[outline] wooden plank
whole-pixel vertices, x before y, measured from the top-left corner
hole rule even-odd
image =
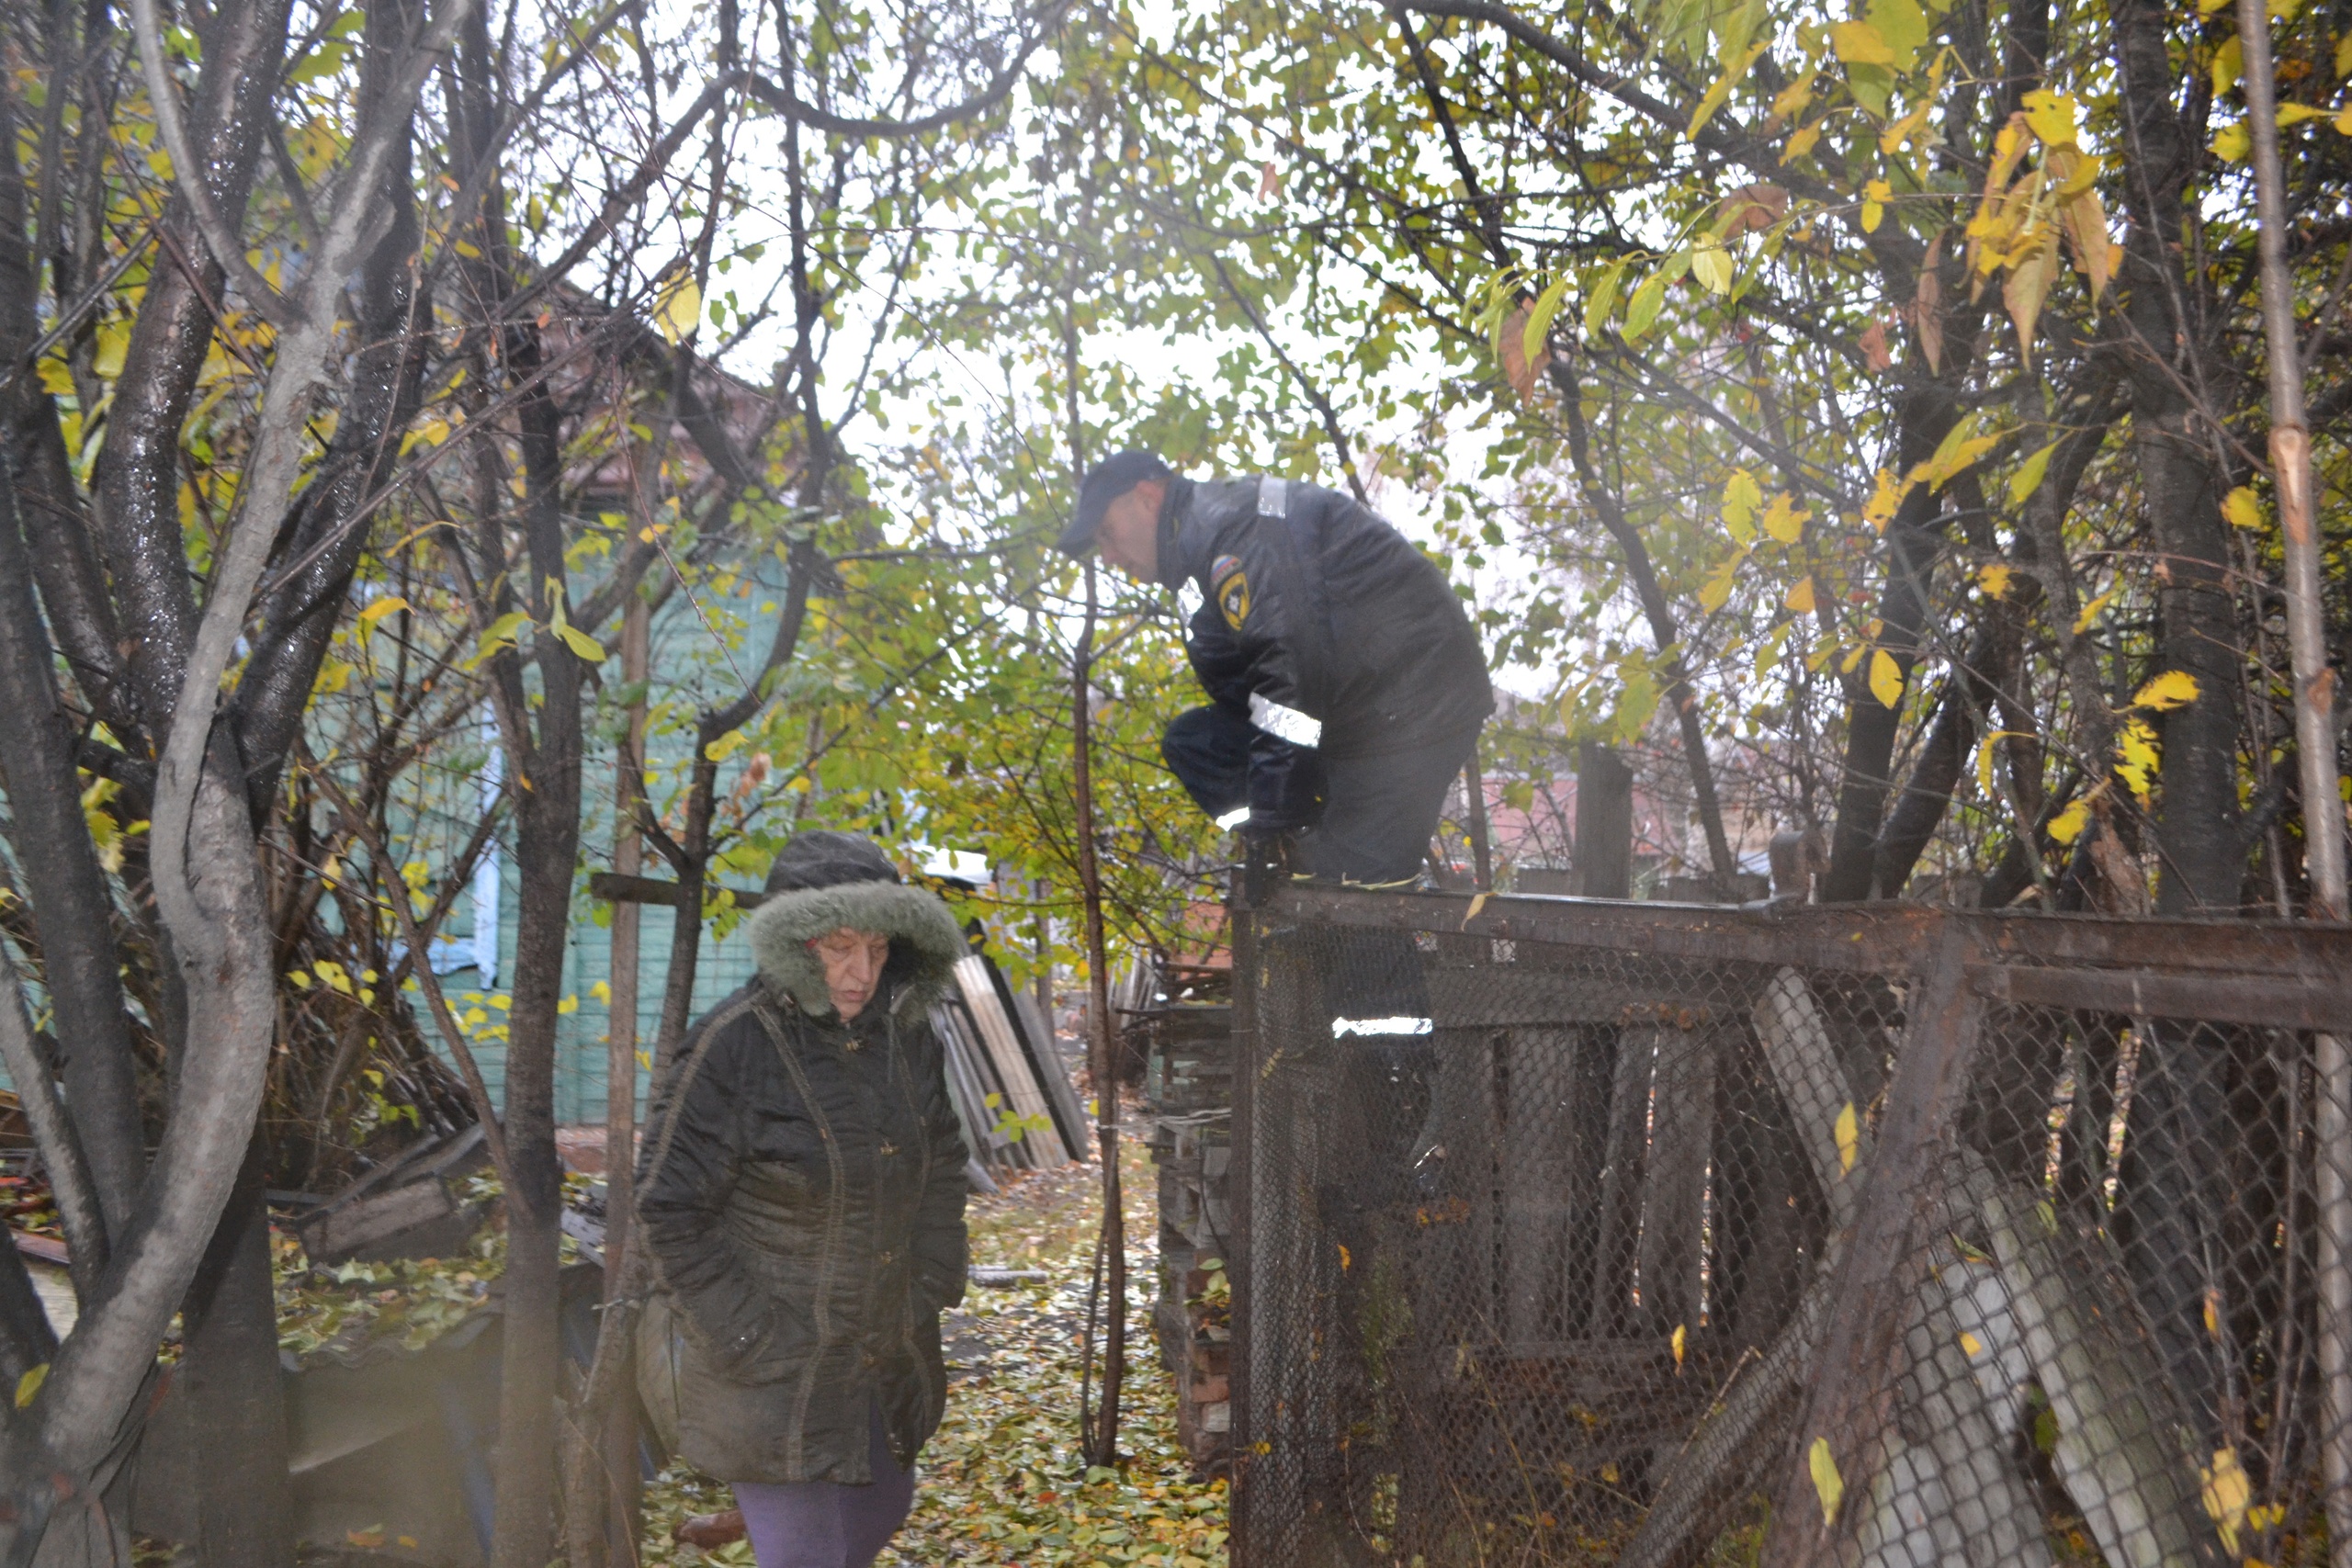
[[[1901,1326],[1920,1271],[1915,1247],[1926,1184],[1936,1179],[1932,1150],[1948,1134],[1965,1088],[1964,1071],[1977,1042],[1984,1004],[1965,982],[1972,943],[1964,922],[1946,922],[1934,962],[1912,1002],[1905,1041],[1887,1096],[1832,1305],[1823,1353],[1797,1427],[1794,1461],[1779,1489],[1760,1562],[1767,1568],[1798,1568],[1826,1560],[1834,1527],[1816,1491],[1809,1454],[1816,1438],[1825,1442],[1854,1506],[1867,1504],[1871,1482],[1887,1461],[1902,1366]]]
[[[955,974],[968,1011],[994,1064],[1013,1111],[1030,1124],[1022,1140],[1043,1168],[1068,1163],[1070,1158],[1040,1083],[1002,1007],[984,959],[974,953],[956,962]]]
[[[1644,1167],[1642,1223],[1638,1257],[1643,1314],[1652,1330],[1661,1335],[1696,1326],[1701,1320],[1705,1258],[1707,1181],[1712,1164],[1715,1103],[1715,1058],[1724,1032],[1720,1029],[1657,1031],[1657,1054],[1652,1086],[1649,1146]]]
[[[2309,1031],[2352,1032],[2352,989],[2345,987],[2342,971],[2318,971],[2298,976],[2244,976],[2161,973],[2144,969],[2101,969],[2012,964],[1972,965],[1971,985],[1987,999],[2018,1005],[2071,1009],[2139,1017],[2165,1017]]]

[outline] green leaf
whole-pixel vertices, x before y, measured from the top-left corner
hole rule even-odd
[[[1660,310],[1667,281],[1663,269],[1651,274],[1635,291],[1629,303],[1623,334],[1628,342],[1638,341],[1654,323]]]
[[[1871,0],[1867,12],[1868,23],[1874,28],[1893,56],[1890,62],[1898,73],[1908,73],[1916,65],[1918,53],[1928,41],[1929,30],[1927,16],[1916,0]]]
[[[1543,291],[1530,310],[1522,337],[1522,356],[1532,366],[1544,349],[1553,324],[1573,278],[1565,273]]]
[[[1628,264],[1626,260],[1621,259],[1603,268],[1587,300],[1584,314],[1584,328],[1589,337],[1600,337],[1614,310],[1623,276]]]
[[[475,653],[461,664],[462,669],[471,671],[502,649],[514,644],[521,628],[530,624],[529,616],[522,611],[514,611],[499,617],[484,629],[478,640]]]
[[[2034,452],[2024,460],[2009,479],[2007,489],[2008,504],[2013,509],[2021,507],[2043,480],[2051,458],[2059,442],[2053,441]]]
[[[19,1378],[15,1393],[15,1404],[19,1409],[28,1408],[33,1402],[46,1380],[51,1363],[42,1362],[28,1370]]]
[[[604,648],[594,637],[567,622],[554,627],[560,637],[574,655],[591,664],[601,664],[606,657]]]

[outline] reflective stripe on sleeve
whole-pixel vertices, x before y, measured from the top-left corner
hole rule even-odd
[[[1215,818],[1215,823],[1220,829],[1230,830],[1243,824],[1250,817],[1250,808],[1246,805],[1235,808]]]
[[[1261,694],[1252,693],[1250,699],[1250,718],[1255,727],[1292,744],[1310,750],[1319,747],[1321,722],[1301,711],[1270,700]]]
[[[1258,481],[1257,514],[1261,517],[1282,518],[1287,515],[1287,481],[1283,479],[1262,475]]]

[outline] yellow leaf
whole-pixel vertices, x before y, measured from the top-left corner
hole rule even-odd
[[[1811,614],[1815,610],[1816,599],[1814,579],[1808,576],[1796,582],[1785,594],[1783,602],[1787,608],[1800,615]]]
[[[1933,98],[1923,98],[1918,104],[1898,119],[1891,123],[1881,135],[1879,142],[1882,152],[1891,155],[1901,152],[1910,141],[1929,140],[1926,128],[1927,118],[1934,105]]]
[[[1864,21],[1849,21],[1833,25],[1830,30],[1834,51],[1843,63],[1893,67],[1895,63],[1894,52],[1876,28]]]
[[[1834,1123],[1834,1133],[1842,1173],[1851,1173],[1859,1153],[1859,1122],[1856,1106],[1849,1100],[1841,1109]]]
[[[1343,1273],[1347,1272],[1351,1265],[1351,1255],[1350,1250],[1343,1243],[1338,1246],[1338,1253],[1340,1266]]]
[[[455,242],[455,248],[459,254],[469,259],[479,259],[481,254],[480,249],[466,240],[460,239]]]
[[[2007,489],[2008,502],[2012,509],[2020,507],[2042,481],[2052,457],[2058,443],[2053,441],[2029,456],[2010,478]]]
[[[1747,48],[1743,56],[1732,62],[1710,87],[1698,107],[1685,134],[1686,140],[1695,141],[1700,131],[1727,99],[1730,93],[1768,46],[1765,42],[1757,42]]]
[[[2352,74],[2352,31],[2347,31],[2336,43],[2334,59],[2335,73],[2340,78]]]
[[[2241,486],[2233,489],[2225,495],[2222,503],[2222,515],[2233,527],[2258,529],[2264,526],[2265,520],[2258,498],[2252,487]]]
[[[1826,116],[1799,129],[1792,134],[1779,163],[1783,165],[1810,153],[1820,139],[1826,125]]]
[[[2281,130],[2312,119],[2327,118],[2327,111],[2317,106],[2300,103],[2288,103],[2278,106],[2275,121]]]
[[[1815,72],[1809,71],[1792,81],[1777,95],[1770,107],[1770,116],[1784,122],[1793,119],[1810,102],[1814,94]]]
[[[1965,1355],[1973,1358],[1982,1353],[1983,1349],[1982,1342],[1972,1333],[1963,1330],[1959,1337],[1959,1343]]]
[[[1998,434],[1979,434],[1980,422],[1973,414],[1955,423],[1940,441],[1931,458],[1915,467],[1909,478],[1912,484],[1926,483],[1932,491],[1947,485],[1999,442]]]
[[[2041,88],[2025,93],[2021,101],[2028,126],[2044,145],[2052,148],[2075,143],[2077,133],[2078,105],[2072,96]]]
[[[724,761],[746,742],[747,737],[741,728],[729,731],[709,743],[705,749],[705,755],[712,761]]]
[[[2017,260],[2004,284],[2003,296],[2018,333],[2020,354],[2030,365],[2032,342],[2039,314],[2057,269],[2058,259],[2055,235],[2045,231],[2041,238],[2029,245],[2028,254]]]
[[[1873,494],[1864,509],[1863,516],[1882,536],[1899,509],[1904,497],[1912,486],[1909,482],[1900,481],[1892,471],[1882,468],[1878,472]]]
[[[2143,719],[2133,717],[2122,726],[2119,735],[2115,773],[2123,778],[2134,796],[2143,806],[2148,803],[2160,763],[2154,729]]]
[[[1891,186],[1883,179],[1872,179],[1866,184],[1860,209],[1860,223],[1866,232],[1874,232],[1883,219],[1884,205],[1892,198]]]
[[[1723,520],[1735,537],[1744,540],[1752,536],[1755,519],[1763,503],[1760,490],[1756,479],[1743,468],[1735,470],[1725,483],[1721,510]]]
[[[1834,1526],[1843,1493],[1843,1482],[1826,1438],[1815,1438],[1808,1450],[1808,1468],[1821,1504],[1826,1526]]]
[[[2245,1521],[2251,1496],[2251,1483],[2232,1447],[2215,1450],[2211,1467],[2200,1467],[2202,1500],[2232,1557],[2237,1555],[2236,1531]]]
[[[112,379],[121,375],[131,329],[129,321],[109,321],[99,327],[92,367],[95,374],[103,378]]]
[[[1679,1324],[1673,1332],[1670,1340],[1674,1361],[1679,1370],[1683,1364],[1686,1351],[1686,1325]]]
[[[2052,840],[2060,845],[2072,845],[2080,835],[2087,822],[2088,805],[2086,800],[2079,798],[2074,801],[2049,824],[2048,831]]]
[[[397,595],[387,595],[374,600],[360,611],[357,618],[362,625],[368,626],[396,612],[412,608],[408,601]]]
[[[611,992],[609,984],[606,980],[599,979],[593,984],[590,989],[591,996],[600,1003],[609,1007],[611,1000]]]
[[[1905,683],[1903,673],[1896,660],[1883,649],[1872,650],[1869,667],[1869,685],[1872,695],[1883,706],[1892,709],[1899,706],[1903,697]]]
[[[2078,636],[2086,631],[2109,601],[2113,599],[2118,590],[2110,589],[2108,592],[2098,595],[2085,605],[2073,626],[2073,632]]]
[[[694,332],[698,324],[701,308],[700,288],[690,273],[682,270],[673,274],[662,285],[655,301],[654,321],[665,340],[673,345]]]
[[[1728,294],[1735,278],[1736,269],[1732,258],[1720,243],[1710,237],[1702,240],[1694,249],[1691,259],[1691,272],[1709,291],[1718,294]]]
[[[2233,35],[2218,49],[2208,66],[2213,96],[2218,98],[2229,93],[2241,78],[2243,70],[2243,53],[2241,39]]]
[[[1991,563],[1981,568],[1977,575],[1979,587],[1985,596],[1996,600],[2005,598],[2008,592],[2015,569],[2001,563]]]
[[[1483,890],[1475,895],[1466,910],[1460,929],[1465,931],[1469,925],[1479,914],[1491,895],[1487,892]]]
[[[2211,146],[2215,155],[2224,162],[2233,164],[2243,161],[2248,153],[2251,144],[2249,132],[2244,123],[2233,123],[2223,127],[2214,134]]]
[[[2185,705],[2196,699],[2199,690],[2197,680],[2186,671],[2171,671],[2158,675],[2144,684],[2135,694],[2132,706],[2164,712]]]
[[[2338,132],[2352,137],[2352,103],[2347,103],[2345,108],[2337,114],[2333,122],[2334,129]],[[2352,39],[2352,35],[2347,35],[2347,39]]]
[[[46,1380],[51,1363],[42,1362],[28,1370],[19,1377],[15,1394],[15,1405],[20,1409],[28,1408],[33,1402]]]
[[[1810,512],[1794,510],[1792,498],[1786,491],[1776,494],[1762,518],[1762,525],[1766,533],[1782,544],[1793,544],[1800,538],[1803,525],[1810,517]]]
[[[556,1010],[560,1016],[566,1016],[576,1013],[581,1006],[577,994],[564,996],[559,1000]]]
[[[1699,596],[1702,608],[1710,615],[1721,609],[1727,601],[1736,583],[1738,571],[1747,558],[1747,551],[1737,549],[1713,569],[1700,587]]]

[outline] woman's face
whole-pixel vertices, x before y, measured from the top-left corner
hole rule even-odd
[[[889,939],[883,934],[843,928],[808,943],[822,963],[830,999],[844,1022],[854,1020],[875,994],[889,953]]]

